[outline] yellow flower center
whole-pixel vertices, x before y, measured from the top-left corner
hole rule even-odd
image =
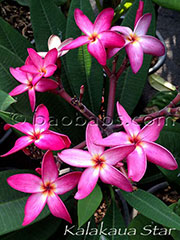
[[[92,42],[95,42],[98,38],[98,34],[96,33],[94,33],[90,35],[88,39]]]
[[[106,161],[105,160],[103,156],[95,155],[92,160],[93,162],[94,168],[98,167],[103,168],[105,164]]]
[[[53,195],[56,188],[55,184],[50,182],[47,182],[41,186],[41,188],[43,192],[43,194],[47,194],[49,196]]]

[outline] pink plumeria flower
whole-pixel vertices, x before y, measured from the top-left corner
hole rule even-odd
[[[135,26],[134,31],[132,31],[129,27],[119,26],[115,26],[111,28],[112,31],[116,31],[121,33],[123,36],[125,41],[126,41],[125,45],[125,49],[129,58],[131,67],[133,72],[137,73],[141,67],[143,63],[143,55],[144,53],[153,55],[158,56],[163,56],[165,52],[165,48],[161,41],[156,38],[152,36],[146,35],[147,32],[151,22],[152,17],[153,16],[149,13],[142,15],[138,21]],[[117,53],[120,49],[121,48],[116,48],[112,49],[108,49],[108,58],[110,58]]]
[[[118,147],[104,151],[104,147],[100,146],[94,145],[94,141],[97,140],[101,141],[102,137],[99,129],[97,125],[91,122],[87,125],[86,134],[86,142],[88,151],[76,149],[63,150],[61,153],[58,153],[59,158],[66,163],[72,166],[87,168],[82,174],[78,186],[78,191],[75,196],[76,199],[82,199],[88,196],[93,190],[99,178],[101,179],[101,181],[107,184],[111,184],[117,186],[117,187],[129,192],[132,191],[132,187],[130,183],[126,177],[118,170],[114,166],[121,160],[125,158],[128,154],[134,150],[134,143],[128,146],[124,146]]]
[[[14,88],[9,94],[9,95],[14,96],[18,95],[27,91],[28,91],[29,98],[30,104],[32,111],[34,111],[35,107],[36,100],[35,91],[40,92],[44,92],[55,89],[58,87],[58,83],[55,81],[51,79],[49,79],[43,78],[38,81],[34,81],[34,77],[31,73],[27,73],[23,71],[20,70],[20,68],[12,68],[11,66],[10,71],[11,73],[16,80],[21,83],[21,84]]]
[[[106,65],[106,58],[107,60],[106,52],[105,48],[114,47],[116,47],[121,48],[124,44],[125,42],[122,36],[112,31],[110,31],[111,24],[114,14],[114,10],[111,8],[107,8],[102,11],[97,17],[94,23],[94,24],[87,18],[80,9],[75,9],[74,17],[77,25],[85,35],[86,36],[81,36],[74,40],[69,44],[62,48],[62,50],[67,50],[76,48],[83,45],[88,44],[87,47],[90,54],[97,59],[98,62],[102,65]]]
[[[161,131],[164,125],[165,121],[164,117],[157,118],[151,121],[147,124],[141,129],[139,125],[134,121],[130,117],[122,106],[117,102],[117,108],[118,114],[121,120],[126,133],[121,131],[121,132],[114,133],[100,141],[97,140],[96,143],[102,146],[109,146],[111,147],[123,145],[134,144],[136,147],[134,151],[127,156],[128,176],[132,180],[137,182],[141,180],[145,173],[147,166],[147,160],[162,167],[170,170],[174,170],[178,167],[176,161],[173,156],[168,150],[156,143],[154,143],[158,138]]]
[[[11,154],[16,152],[25,148],[33,143],[39,148],[43,150],[48,150],[57,151],[70,146],[71,142],[69,138],[65,135],[49,130],[50,125],[49,120],[49,113],[46,107],[42,104],[37,107],[33,120],[33,124],[31,124],[27,122],[20,122],[14,125],[8,124],[5,125],[4,128],[6,130],[12,127],[21,132],[25,134],[27,136],[23,136],[17,139],[14,146],[10,151],[0,157],[4,157]]]
[[[52,152],[48,151],[44,156],[42,163],[41,178],[33,174],[17,174],[12,176],[7,179],[8,184],[13,188],[19,191],[27,193],[33,193],[28,199],[25,206],[25,214],[24,219],[22,225],[24,226],[34,221],[41,212],[46,204],[47,202],[50,212],[56,217],[61,218],[71,223],[72,223],[71,217],[70,217],[69,213],[64,204],[58,195],[62,195],[76,187],[81,175],[81,172],[75,172],[69,173],[61,177],[58,177],[58,170],[54,160]]]
[[[50,50],[54,48],[56,48],[58,52],[58,57],[61,57],[66,54],[69,50],[66,50],[62,51],[62,48],[73,41],[73,38],[69,38],[65,40],[62,43],[61,40],[57,35],[51,35],[48,40],[48,49]],[[48,52],[38,52],[38,53],[41,57],[45,58],[45,57],[47,53]]]
[[[139,2],[139,6],[137,10],[135,19],[134,26],[135,27],[138,21],[142,16],[143,14],[144,2],[140,0]]]
[[[55,48],[49,51],[48,52],[45,57],[44,60],[34,49],[30,48],[28,50],[29,56],[26,61],[25,65],[20,68],[20,70],[21,70],[28,73],[35,74],[35,80],[33,81],[38,81],[40,78],[45,77],[49,77],[53,75],[57,68],[57,67],[55,64],[57,59],[58,53],[57,49]]]

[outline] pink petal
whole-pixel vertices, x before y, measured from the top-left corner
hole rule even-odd
[[[134,29],[134,33],[139,36],[145,35],[147,32],[151,22],[152,16],[152,14],[148,13],[146,14],[144,14],[138,21]]]
[[[44,92],[55,89],[60,85],[55,81],[51,79],[43,78],[35,85],[35,90],[39,92]]]
[[[13,148],[5,154],[1,155],[1,157],[4,157],[14,153],[18,151],[23,149],[24,148],[28,146],[35,141],[30,137],[28,136],[22,136],[24,137],[19,137],[21,138],[17,139]]]
[[[128,146],[115,147],[107,150],[101,155],[105,158],[107,164],[108,163],[110,165],[115,165],[120,161],[122,160],[135,149],[135,145],[133,144]]]
[[[103,31],[109,30],[110,29],[112,20],[114,16],[114,10],[111,8],[107,8],[105,9],[101,12],[100,13],[97,17],[94,23],[94,32],[99,33]]]
[[[41,188],[42,184],[42,180],[38,176],[31,174],[17,174],[8,178],[7,181],[10,186],[15,189],[22,192],[31,193],[41,192],[42,190]]]
[[[25,65],[33,65],[33,63],[30,57],[31,56],[28,56],[25,61]]]
[[[4,129],[4,130],[8,130],[11,126],[12,127],[21,132],[25,134],[33,136],[33,128],[32,124],[31,124],[27,122],[20,122],[18,123],[13,125],[11,124],[5,124]]]
[[[45,72],[44,77],[48,77],[52,76],[57,69],[57,66],[54,64],[48,64],[50,65],[46,66],[46,74]]]
[[[48,40],[48,49],[50,50],[54,48],[59,48],[61,44],[61,39],[56,35],[51,35]]]
[[[33,193],[28,199],[25,206],[25,215],[22,226],[23,225],[24,226],[29,224],[40,214],[46,203],[47,198],[47,194],[37,193]]]
[[[142,147],[141,146],[137,146],[135,150],[130,154],[127,157],[128,175],[129,178],[137,182],[141,180],[141,179],[144,175],[146,171],[147,166],[147,162],[146,155]]]
[[[36,108],[36,109],[33,119],[33,123],[35,132],[42,132],[49,129],[50,125],[49,118],[49,114],[48,110],[45,105],[41,104]]]
[[[134,121],[133,121],[125,110],[122,105],[119,104],[119,102],[117,102],[117,109],[118,115],[120,119],[122,122],[122,124],[124,128],[128,134],[129,135],[133,137],[137,135],[138,134],[140,130],[140,126]]]
[[[135,21],[134,26],[136,26],[136,24],[140,18],[140,16],[141,18],[143,14],[144,2],[140,0],[139,2],[139,6],[136,13]]]
[[[139,41],[143,50],[144,53],[153,55],[157,56],[161,56],[165,54],[165,49],[164,45],[161,41],[156,38],[152,36],[144,35],[146,36],[141,36],[139,39]]]
[[[34,144],[39,148],[43,150],[48,150],[48,149],[53,151],[57,151],[62,149],[67,147],[66,146],[66,145],[63,139],[59,136],[55,134],[54,134],[47,130],[47,131],[44,132],[40,134],[40,136],[38,140],[35,140]]]
[[[130,140],[129,139],[129,135],[128,137],[127,133],[123,132],[117,132],[113,133],[107,137],[99,140],[95,141],[95,144],[106,147],[113,147],[123,145],[131,144]]]
[[[60,195],[64,194],[69,191],[76,187],[76,186],[78,183],[81,176],[82,172],[72,172],[70,173],[69,173],[63,176],[58,178],[55,182],[56,186],[56,191],[55,189],[56,194]]]
[[[61,51],[68,50],[72,49],[77,48],[90,42],[89,38],[86,36],[81,36],[75,39],[70,43],[62,48]]]
[[[93,32],[94,25],[92,23],[88,18],[87,16],[83,14],[83,12],[79,9],[75,9],[74,16],[77,26],[81,29],[81,31],[87,35],[91,35]]]
[[[107,163],[102,169],[101,167],[100,173],[100,177],[101,181],[107,184],[111,184],[125,191],[130,192],[133,190],[131,185],[127,178],[119,171],[115,168],[113,166],[109,166]]]
[[[34,49],[30,48],[29,47],[28,52],[30,57],[33,63],[37,68],[37,69],[41,69],[43,66],[44,61],[43,60]]]
[[[70,223],[72,223],[72,221],[68,211],[61,199],[60,199],[56,193],[52,194],[54,195],[48,196],[47,203],[50,210],[52,214],[56,217],[61,218],[69,222]]]
[[[157,118],[151,121],[143,127],[137,136],[137,138],[145,141],[147,140],[148,141],[156,141],[158,139],[160,132],[162,129],[165,123],[165,118],[163,117],[159,117],[161,118]]]
[[[32,80],[32,83],[34,87],[37,83],[37,82],[41,80],[41,79],[44,75],[44,73],[40,72],[42,73],[38,72],[40,73],[36,74]]]
[[[26,91],[27,91],[28,87],[28,86],[24,84],[21,84],[19,85],[12,90],[9,94],[11,96],[15,96],[20,94]]]
[[[128,37],[132,32],[132,31],[129,27],[121,26],[113,26],[111,29],[111,31],[116,31],[121,33],[126,37]]]
[[[107,59],[111,58],[112,57],[118,52],[122,49],[120,48],[108,48],[107,51]]]
[[[27,84],[28,82],[26,73],[20,70],[20,68],[14,68],[10,67],[10,72],[16,80],[17,80],[23,84]]]
[[[104,147],[95,145],[95,141],[99,141],[98,142],[102,140],[102,136],[97,124],[96,124],[92,121],[90,121],[87,126],[86,131],[86,142],[88,150],[91,154],[91,155],[95,155],[97,154],[99,155],[103,153],[104,151]]]
[[[128,44],[127,44],[125,48],[128,55],[128,56],[130,63],[133,73],[137,73],[141,67],[143,63],[143,50],[139,42],[137,41],[133,41],[135,42],[132,42]]]
[[[103,32],[99,34],[99,38],[103,44],[105,48],[109,48],[114,47],[122,48],[124,46],[125,42],[124,38],[119,34],[115,32],[109,31],[105,31],[107,32]]]
[[[73,40],[73,38],[69,38],[63,41],[58,49],[58,57],[60,57],[66,54],[69,50],[62,51],[61,49],[65,46],[72,42]]]
[[[58,177],[58,171],[54,158],[53,153],[51,151],[47,151],[44,156],[43,158],[41,170],[42,179],[45,185],[46,182],[51,182],[55,181]]]
[[[89,167],[93,166],[92,158],[91,154],[87,151],[86,151],[79,149],[66,149],[68,150],[64,150],[60,153],[58,153],[58,155],[61,160],[69,165],[77,167]]]
[[[34,74],[38,74],[39,72],[37,68],[33,65],[25,65],[21,67],[20,66],[20,70],[22,70],[22,71]]]
[[[75,196],[75,199],[82,199],[86,197],[92,192],[96,185],[99,177],[99,168],[89,167],[91,168],[87,168],[82,174],[78,185],[78,191]]]
[[[57,49],[55,48],[54,48],[49,51],[48,52],[45,57],[44,62],[44,67],[46,67],[50,64],[55,64],[57,59],[58,53]]]
[[[170,170],[174,170],[177,169],[178,166],[176,161],[172,154],[165,148],[155,143],[151,142],[143,141],[141,144],[147,156],[147,158],[149,161],[162,167]]]
[[[49,130],[49,132],[56,135],[57,136],[58,136],[63,139],[64,142],[66,146],[66,148],[69,148],[71,144],[71,142],[68,136],[63,134],[62,134]]]
[[[32,111],[33,112],[34,112],[36,101],[35,90],[36,89],[32,88],[28,90],[28,92],[30,104]]]
[[[102,66],[106,65],[106,58],[107,58],[105,49],[103,45],[100,40],[96,39],[94,42],[90,42],[87,47],[88,47],[88,50],[91,55],[100,63],[98,64],[104,65]]]

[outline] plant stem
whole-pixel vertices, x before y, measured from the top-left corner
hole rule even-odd
[[[74,149],[83,149],[86,145],[86,141],[84,141],[82,142],[77,145],[72,148]]]

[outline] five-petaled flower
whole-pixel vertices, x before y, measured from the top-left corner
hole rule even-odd
[[[123,35],[124,39],[126,42],[124,46],[129,58],[131,67],[133,72],[137,73],[141,67],[143,62],[143,53],[149,54],[157,56],[163,56],[165,52],[165,48],[162,42],[156,38],[152,36],[146,34],[150,25],[152,17],[151,13],[147,13],[140,17],[135,26],[134,31],[132,31],[129,27],[121,26],[114,26],[110,29],[113,31],[119,32]],[[108,58],[110,58],[118,52],[121,48],[111,48],[113,49],[108,49]]]
[[[78,191],[75,196],[76,199],[82,199],[88,196],[93,190],[100,176],[101,181],[107,184],[111,184],[116,186],[126,191],[132,191],[132,187],[130,183],[126,177],[118,170],[114,167],[119,161],[123,159],[135,149],[134,144],[118,147],[104,151],[104,147],[98,146],[94,144],[95,139],[101,141],[102,137],[99,129],[97,125],[91,122],[87,125],[86,134],[86,142],[88,151],[76,149],[70,149],[64,150],[60,153],[58,153],[59,158],[66,163],[72,166],[88,168],[83,172],[78,185]]]
[[[81,36],[72,41],[71,43],[62,48],[62,50],[67,50],[76,48],[83,45],[88,44],[87,47],[90,54],[97,59],[98,62],[102,65],[106,65],[107,54],[106,53],[106,48],[111,48],[115,47],[122,48],[125,42],[123,38],[120,34],[110,31],[111,24],[114,14],[114,10],[110,8],[107,8],[102,11],[97,17],[94,23],[94,24],[87,18],[80,9],[75,9],[74,17],[77,25],[85,35],[86,36]]]
[[[61,177],[58,177],[58,170],[56,165],[54,159],[53,155],[51,151],[47,151],[43,158],[41,172],[41,178],[33,174],[17,174],[12,176],[7,179],[8,184],[13,188],[20,191],[27,193],[33,193],[28,199],[25,206],[25,214],[22,226],[24,226],[31,223],[40,213],[44,207],[46,203],[47,203],[50,210],[53,215],[60,218],[64,219],[72,224],[71,218],[64,204],[58,195],[62,195],[76,187],[77,184],[81,175],[81,172],[72,172],[65,175]]]
[[[21,83],[21,84],[14,88],[9,94],[9,95],[14,96],[18,95],[26,91],[28,91],[29,98],[30,104],[32,111],[34,111],[35,107],[36,100],[35,91],[42,92],[44,92],[55,89],[57,88],[59,84],[55,81],[51,79],[43,78],[37,81],[34,81],[34,74],[28,73],[25,72],[20,70],[20,68],[15,68],[15,69],[11,67],[10,70],[11,73],[15,79]]]
[[[172,154],[168,150],[156,143],[154,143],[158,138],[161,131],[164,125],[165,121],[164,117],[157,118],[151,121],[147,124],[141,129],[139,125],[134,121],[130,117],[122,106],[117,102],[117,108],[118,114],[121,120],[126,133],[121,131],[121,132],[114,133],[110,135],[102,140],[96,140],[96,144],[103,146],[107,146],[111,147],[123,145],[130,145],[134,144],[136,147],[134,151],[127,156],[128,176],[130,178],[134,181],[139,181],[144,176],[147,166],[147,160],[164,168],[171,170],[175,170],[177,167],[177,163]]]
[[[9,124],[5,124],[4,129],[6,130],[12,127],[21,132],[27,135],[23,136],[17,139],[14,146],[10,151],[0,157],[4,157],[11,154],[16,152],[25,148],[33,143],[39,148],[44,150],[48,150],[57,151],[70,146],[71,142],[68,136],[49,130],[50,125],[49,118],[49,113],[46,107],[42,104],[37,107],[33,120],[33,124],[31,124],[27,122],[21,122],[13,125]]]

